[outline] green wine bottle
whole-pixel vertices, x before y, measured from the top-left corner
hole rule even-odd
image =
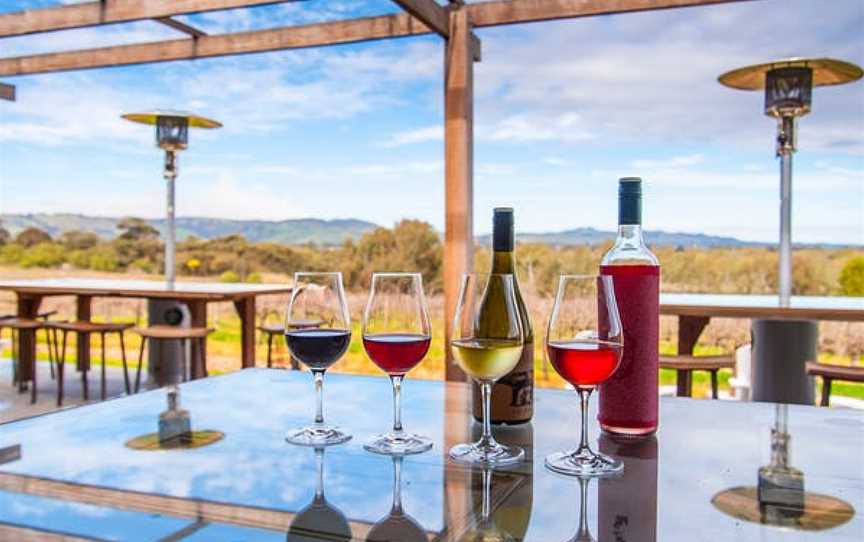
[[[514,252],[514,216],[512,208],[495,208],[493,218],[493,257],[490,273],[514,274],[513,284],[524,336],[524,346],[519,362],[514,369],[494,384],[491,399],[491,424],[519,424],[529,422],[533,415],[533,365],[534,358],[533,331],[528,313],[518,285]],[[503,294],[490,287],[484,295],[478,318],[478,326],[486,332],[482,336],[495,337],[495,329],[507,325],[496,316],[504,313],[503,303],[505,303]],[[482,405],[480,387],[475,381],[473,385],[473,414],[476,420],[482,421]],[[502,329],[501,336],[506,337],[506,332]]]

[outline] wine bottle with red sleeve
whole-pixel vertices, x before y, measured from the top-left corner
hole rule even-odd
[[[641,178],[627,177],[619,180],[619,220],[618,235],[613,246],[601,259],[600,274],[612,277],[623,330],[623,355],[618,370],[600,386],[599,419],[602,430],[612,434],[636,436],[653,434],[658,426],[658,372],[660,267],[657,258],[647,247],[643,238],[641,214]]]

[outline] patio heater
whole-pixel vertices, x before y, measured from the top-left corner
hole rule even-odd
[[[189,127],[210,129],[219,128],[222,124],[214,120],[183,112],[173,111],[156,111],[151,112],[123,114],[122,118],[134,122],[156,126],[156,145],[165,151],[164,171],[163,175],[167,184],[167,211],[165,253],[164,259],[165,277],[170,287],[174,286],[175,274],[176,234],[174,221],[175,215],[175,181],[178,174],[177,167],[176,153],[187,148],[188,144],[188,131]]]
[[[847,62],[826,58],[791,58],[784,60],[739,68],[723,74],[719,77],[719,82],[728,87],[744,90],[765,90],[765,115],[777,118],[776,156],[780,158],[780,195],[779,296],[781,306],[789,306],[791,294],[792,243],[791,238],[791,202],[792,156],[796,149],[796,119],[810,112],[813,86],[839,85],[860,79],[864,73],[860,67]]]
[[[722,85],[741,90],[765,90],[764,110],[766,115],[777,119],[776,155],[780,160],[780,205],[779,280],[779,306],[786,307],[790,306],[792,286],[792,242],[791,238],[792,184],[792,156],[796,149],[796,123],[798,118],[810,112],[813,87],[844,84],[860,79],[864,73],[859,66],[843,61],[826,58],[791,58],[785,60],[743,67],[722,74],[718,79]],[[818,331],[816,322],[810,321],[753,320],[751,331],[753,350],[752,400],[813,404],[813,381],[805,375],[804,365],[808,359],[817,359]]]
[[[148,112],[123,114],[122,118],[134,122],[156,126],[156,145],[165,151],[164,169],[163,173],[167,190],[167,209],[165,233],[164,268],[165,279],[169,289],[174,289],[176,268],[175,183],[178,174],[177,161],[177,152],[188,148],[188,131],[190,127],[209,129],[220,128],[222,124],[214,120],[185,112],[159,110]],[[177,344],[153,344],[148,355],[148,365],[149,381],[159,384],[170,383],[179,380],[184,355],[189,360],[189,352],[183,352]],[[188,308],[175,300],[151,299],[148,303],[148,319],[151,324],[164,324],[178,326],[188,326],[190,319]]]

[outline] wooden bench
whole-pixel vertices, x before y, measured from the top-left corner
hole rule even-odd
[[[829,406],[830,397],[832,382],[835,380],[854,382],[864,382],[864,367],[855,367],[826,364],[811,361],[806,363],[806,371],[809,376],[818,376],[822,378],[823,385],[821,396],[820,405],[825,407]]]
[[[668,369],[675,370],[679,381],[687,376],[694,371],[706,371],[710,373],[711,380],[712,398],[717,400],[718,396],[718,378],[717,374],[720,369],[735,369],[735,357],[733,353],[729,355],[707,356],[675,355],[673,356],[661,355],[659,358],[659,367],[662,369]],[[688,385],[685,396],[691,396],[692,392],[692,387]],[[688,377],[687,381],[691,381]]]

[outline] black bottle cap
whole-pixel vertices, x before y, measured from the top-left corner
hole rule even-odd
[[[499,207],[494,209],[493,214],[493,251],[512,252],[514,247],[514,217],[513,208],[509,207]]]
[[[619,179],[619,225],[641,225],[641,186],[642,180],[638,177],[624,177]]]

